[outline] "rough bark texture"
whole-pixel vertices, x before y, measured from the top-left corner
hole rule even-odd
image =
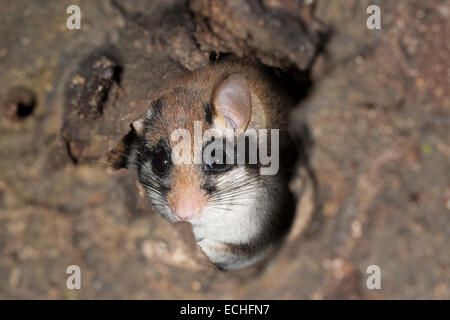
[[[450,216],[449,76],[450,72],[449,23],[450,8],[447,1],[272,0],[262,1],[175,0],[131,1],[20,1],[0,3],[0,186],[0,298],[390,298],[450,298],[450,240],[448,228]],[[128,131],[130,122],[140,117],[169,81],[185,71],[200,68],[225,52],[240,56],[253,55],[269,66],[281,68],[298,80],[293,89],[304,95],[291,117],[292,134],[305,143],[313,178],[308,180],[305,169],[292,179],[292,189],[301,199],[295,223],[281,251],[265,267],[226,273],[213,269],[194,243],[188,225],[171,225],[151,211],[148,200],[132,172],[110,169],[103,158]],[[73,263],[82,268],[82,291],[66,290],[66,268]],[[366,29],[366,6],[375,3],[382,7],[382,30]],[[66,29],[66,8],[75,2],[82,9],[82,30]],[[382,290],[366,289],[366,267],[373,264],[381,266]]]

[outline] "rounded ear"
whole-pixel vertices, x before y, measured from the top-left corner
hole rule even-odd
[[[137,134],[140,135],[142,135],[144,128],[144,119],[139,119],[134,121],[130,124],[131,129]]]
[[[242,76],[238,74],[232,74],[217,86],[213,94],[213,104],[221,121],[227,128],[240,129],[244,130],[247,128],[251,115],[251,100],[250,89],[247,80]]]

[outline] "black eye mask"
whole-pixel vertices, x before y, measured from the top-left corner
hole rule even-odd
[[[167,141],[162,140],[153,148],[149,148],[146,146],[144,141],[141,141],[139,151],[137,158],[139,170],[142,165],[148,162],[150,162],[153,171],[157,176],[162,177],[167,175],[172,165],[171,156],[171,149],[167,142]]]
[[[157,175],[162,176],[166,174],[170,168],[171,164],[170,158],[170,154],[168,154],[166,150],[162,149],[155,152],[152,157],[152,169]]]
[[[220,173],[227,171],[231,169],[235,166],[236,162],[236,157],[230,158],[226,151],[230,149],[226,144],[226,140],[222,139],[216,140],[213,137],[203,148],[203,171],[208,174]],[[212,148],[211,154],[204,154],[206,148]]]

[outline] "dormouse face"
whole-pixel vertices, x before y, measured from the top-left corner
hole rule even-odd
[[[152,201],[153,207],[162,215],[172,221],[187,221],[193,224],[204,224],[240,214],[254,208],[259,181],[259,166],[254,164],[237,164],[237,143],[229,144],[236,141],[238,135],[236,129],[246,130],[250,120],[252,104],[249,85],[244,77],[235,74],[227,77],[214,87],[190,86],[176,87],[154,102],[146,117],[133,123],[133,127],[139,137],[136,152],[136,165],[140,181],[144,186]],[[214,139],[207,135],[214,128]],[[195,137],[202,133],[200,141]]]

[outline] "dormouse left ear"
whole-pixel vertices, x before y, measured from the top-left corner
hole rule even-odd
[[[134,121],[130,124],[131,130],[124,136],[122,138],[118,144],[105,155],[103,159],[108,166],[114,169],[129,168],[133,165],[133,161],[130,162],[130,160],[135,143],[138,142],[139,136],[142,136],[144,127],[143,125],[144,123],[143,118],[138,120]]]
[[[134,132],[138,134],[138,135],[142,135],[144,130],[144,119],[139,119],[134,121],[133,121],[130,126]]]
[[[228,128],[239,129],[246,130],[251,117],[251,100],[250,89],[247,80],[242,76],[238,74],[232,74],[216,87],[213,96],[213,103],[219,118],[219,123],[223,123]]]

